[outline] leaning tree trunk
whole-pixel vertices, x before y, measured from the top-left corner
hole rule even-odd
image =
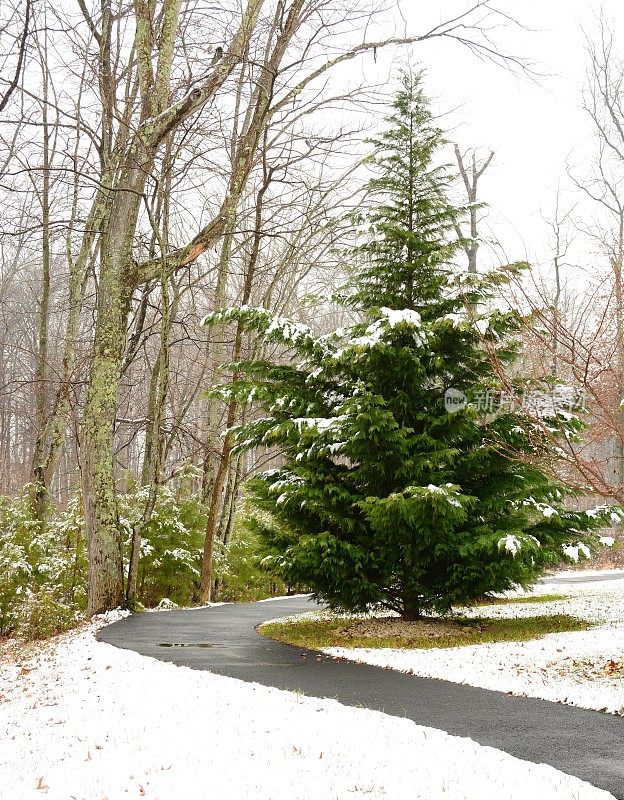
[[[172,303],[169,299],[169,279],[166,262],[164,259],[160,278],[162,313],[160,336],[160,347],[151,376],[148,398],[146,439],[143,466],[141,476],[141,486],[148,486],[148,498],[141,517],[133,531],[128,569],[126,596],[127,605],[131,609],[136,605],[137,595],[137,581],[142,535],[150,522],[157,502],[159,487],[162,481],[162,472],[164,445],[162,438],[162,428],[169,383],[169,339],[172,320],[176,314],[180,295],[176,289]],[[154,237],[159,243],[161,252],[165,253],[168,245],[170,176],[171,171],[167,170],[162,182],[163,189],[155,219],[151,219]],[[158,227],[159,216],[162,216],[162,234]]]
[[[206,401],[206,425],[202,474],[202,501],[207,502],[211,496],[213,483],[216,479],[220,446],[220,404],[217,398],[208,397]],[[230,272],[230,261],[236,221],[236,210],[232,207],[221,246],[217,278],[212,305],[213,311],[223,308],[226,303],[226,295],[227,283]],[[209,362],[208,381],[211,386],[218,382],[220,369],[225,360],[225,352],[226,324],[210,327],[208,332],[207,353]]]
[[[239,403],[232,397],[228,403],[225,426],[227,431],[218,455],[217,467],[210,487],[208,515],[205,535],[200,584],[200,602],[207,603],[212,599],[212,565],[215,537],[217,533],[222,507],[222,496],[228,475],[231,453],[235,441],[229,430],[235,423]],[[262,216],[264,197],[273,177],[273,170],[267,170],[265,166],[263,183],[258,192],[255,205],[254,232],[251,251],[247,268],[241,301],[243,305],[249,304],[257,266],[262,236]],[[243,326],[240,320],[237,324],[232,357],[233,362],[240,360],[243,343]],[[237,375],[233,375],[233,381],[237,381]],[[230,244],[225,245],[229,248]]]

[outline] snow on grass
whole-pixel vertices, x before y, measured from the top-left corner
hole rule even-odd
[[[389,648],[328,648],[324,652],[344,658],[390,668],[420,676],[438,678],[459,683],[624,715],[624,580],[611,580],[603,582],[556,584],[557,592],[568,594],[568,599],[538,604],[522,603],[522,595],[518,596],[518,603],[480,607],[462,611],[466,616],[513,617],[553,614],[569,614],[595,623],[597,627],[587,631],[550,634],[536,640],[521,642],[504,642],[427,650],[404,650]],[[535,594],[552,593],[553,584],[539,586]],[[566,577],[575,577],[581,573],[569,573]]]
[[[548,766],[525,762],[491,748],[371,710],[346,708],[335,701],[316,699],[164,663],[95,641],[92,626],[62,636],[30,653],[28,660],[0,664],[0,729],[6,730],[0,750],[0,799],[27,800],[44,797],[50,800],[117,800],[142,796],[156,800],[201,800],[212,797],[242,800],[329,800],[355,797],[426,800],[524,800],[528,797],[547,797],[552,800],[608,800],[612,795]]]

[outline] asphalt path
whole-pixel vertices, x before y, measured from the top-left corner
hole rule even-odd
[[[624,579],[624,570],[620,570],[614,571],[607,571],[585,575],[578,574],[570,577],[565,577],[565,573],[561,574],[556,574],[540,579],[537,583],[550,585],[553,584],[564,585],[574,583],[601,582]]]
[[[206,608],[135,614],[102,629],[97,638],[112,645],[175,664],[322,698],[332,698],[348,706],[369,708],[399,717],[406,717],[421,725],[443,730],[453,735],[468,737],[483,745],[495,747],[521,759],[547,764],[610,792],[619,800],[624,800],[624,718],[529,698],[522,698],[445,681],[417,677],[390,670],[333,658],[316,652],[272,641],[257,633],[255,627],[266,620],[315,609],[308,598],[297,597],[250,604],[231,604]]]

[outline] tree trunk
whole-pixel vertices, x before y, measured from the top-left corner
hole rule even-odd
[[[465,251],[468,261],[468,273],[477,273],[477,253],[479,248],[478,233],[478,208],[477,197],[479,180],[491,162],[494,155],[492,151],[482,164],[478,165],[475,152],[472,152],[470,169],[467,167],[458,146],[456,144],[454,148],[459,171],[465,185],[469,208],[468,212],[469,216],[470,236],[464,246]],[[458,225],[458,235],[463,239],[461,231]]]
[[[402,590],[402,603],[401,618],[406,621],[415,621],[421,618],[422,612],[419,595],[404,586]]]
[[[140,555],[140,549],[143,532],[151,520],[158,495],[158,489],[162,481],[162,471],[164,444],[162,438],[162,428],[169,384],[169,339],[172,320],[175,316],[179,300],[179,292],[175,292],[173,302],[169,300],[169,279],[165,262],[163,261],[160,284],[161,290],[162,315],[160,335],[160,348],[152,372],[148,397],[147,417],[149,421],[147,426],[143,466],[141,476],[141,485],[149,487],[148,499],[141,518],[133,532],[129,563],[126,596],[127,606],[132,609],[136,603],[138,567]],[[152,219],[154,240],[158,240],[161,252],[165,253],[168,246],[170,174],[170,170],[164,170],[162,200],[159,204],[158,216],[162,216],[162,234],[158,227],[160,220]],[[168,149],[164,164],[168,163]]]
[[[119,529],[114,471],[114,434],[121,361],[125,347],[127,318],[131,294],[123,279],[123,255],[113,247],[107,253],[105,248],[100,275],[100,286],[97,319],[89,386],[83,424],[83,441],[84,461],[83,476],[85,519],[88,537],[89,570],[88,613],[92,615],[120,606],[123,601],[123,570],[122,535]]]
[[[624,485],[624,348],[624,292],[622,271],[624,262],[624,220],[620,225],[620,245],[617,255],[612,261],[612,266],[614,277],[615,294],[616,340],[616,402],[620,404],[616,422],[616,434],[614,438],[614,468],[613,472],[614,492],[620,493]]]
[[[221,498],[227,477],[231,452],[234,443],[232,435],[227,433],[218,457],[218,464],[212,483],[209,501],[210,503],[207,522],[202,563],[200,587],[200,602],[205,603],[210,602],[212,589],[212,560],[214,548],[214,540],[217,532],[222,503]],[[245,277],[241,304],[247,304],[250,300],[262,236],[262,213],[264,197],[273,177],[273,170],[267,170],[265,165],[264,180],[256,199],[253,242]],[[240,320],[237,325],[232,357],[235,362],[241,358],[243,338],[243,327]],[[236,400],[230,399],[227,410],[226,429],[230,429],[235,422],[238,406]],[[238,376],[234,375],[234,382]]]
[[[41,195],[42,229],[42,272],[41,299],[39,307],[39,326],[37,360],[35,371],[35,440],[33,452],[31,510],[33,517],[43,527],[48,500],[48,482],[42,462],[42,434],[45,428],[47,391],[46,378],[48,354],[48,330],[50,287],[50,133],[48,121],[48,73],[44,66],[42,111],[43,159],[43,185]]]
[[[49,487],[61,456],[66,437],[73,373],[76,362],[76,350],[80,324],[80,319],[89,272],[95,262],[94,245],[98,232],[103,225],[107,211],[104,187],[110,180],[108,175],[104,175],[85,222],[81,222],[85,230],[77,256],[73,258],[72,243],[75,222],[80,215],[79,202],[79,173],[75,173],[69,228],[66,235],[66,248],[69,276],[67,300],[68,314],[64,336],[58,386],[49,409],[45,409],[43,401],[37,400],[37,436],[34,448],[31,479],[35,487],[34,512],[37,519],[43,520]],[[44,274],[40,320],[39,383],[45,377],[45,367],[41,357],[47,349],[47,326],[44,321],[47,314],[49,283],[49,178],[50,158],[48,152],[49,129],[47,124],[48,104],[48,71],[44,77],[44,88],[42,114],[44,125],[44,146],[43,150],[44,178],[42,201],[43,243],[43,258]],[[77,102],[76,116],[80,115],[82,91]],[[80,141],[77,136],[74,154],[76,160]]]
[[[83,422],[83,488],[89,559],[88,614],[92,615],[122,605],[124,598],[122,534],[119,526],[114,469],[114,438],[122,360],[126,344],[128,315],[135,282],[133,273],[132,246],[145,177],[134,165],[144,163],[146,154],[138,147],[128,155],[130,166],[122,172],[114,192],[114,202],[106,231],[100,241],[100,264],[96,323],[88,391]]]

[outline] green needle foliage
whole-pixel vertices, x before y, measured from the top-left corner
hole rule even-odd
[[[259,512],[252,524],[266,546],[266,563],[291,585],[308,586],[333,607],[358,612],[380,605],[413,620],[426,611],[446,612],[454,605],[466,605],[488,593],[531,584],[547,566],[588,553],[599,543],[596,531],[608,522],[613,510],[605,507],[584,514],[571,511],[563,503],[570,490],[549,477],[558,458],[558,438],[577,435],[582,426],[576,417],[545,402],[537,415],[523,408],[480,409],[473,403],[451,414],[445,409],[445,391],[452,387],[475,399],[490,390],[510,389],[501,379],[515,359],[517,346],[512,337],[521,322],[516,315],[495,310],[477,314],[475,309],[488,307],[515,267],[483,276],[462,274],[451,262],[461,243],[453,232],[462,212],[448,201],[449,171],[432,165],[444,138],[432,121],[418,75],[405,73],[385,132],[374,144],[369,213],[359,221],[362,243],[353,254],[353,284],[345,299],[364,321],[320,338],[307,327],[272,315],[268,310],[245,307],[219,312],[206,320],[210,323],[241,319],[267,342],[282,342],[292,353],[291,363],[262,361],[236,364],[237,382],[219,391],[260,401],[268,414],[237,430],[238,447],[276,446],[284,455],[284,467],[260,474],[248,483],[248,493]]]

